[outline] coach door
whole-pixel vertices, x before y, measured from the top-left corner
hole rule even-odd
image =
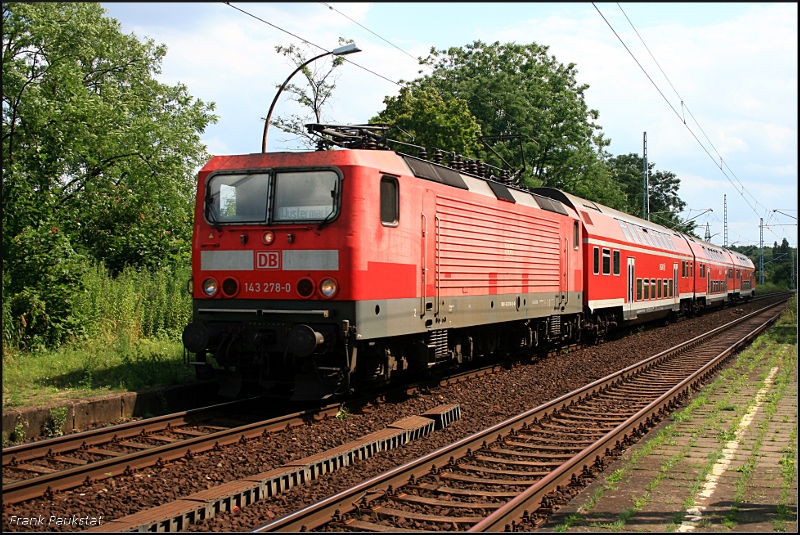
[[[680,298],[679,288],[678,284],[679,280],[678,275],[679,264],[674,262],[673,267],[673,284],[674,288],[673,297],[673,310],[679,310]]]
[[[421,317],[430,316],[432,317],[438,313],[438,254],[437,247],[439,222],[436,213],[436,193],[431,190],[426,190],[424,194],[421,219],[422,231],[421,287]]]
[[[627,313],[627,317],[631,318],[635,316],[633,309],[635,286],[635,258],[631,257],[627,257],[627,274],[628,278],[627,285],[627,299],[626,303]]]

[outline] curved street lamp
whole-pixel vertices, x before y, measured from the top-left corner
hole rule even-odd
[[[303,68],[314,61],[328,55],[340,56],[360,52],[361,50],[353,43],[351,43],[337,48],[329,52],[324,53],[314,57],[306,61],[297,68],[283,83],[280,87],[272,102],[267,115],[264,128],[262,143],[262,153],[266,152],[268,128],[273,110],[281,93],[292,77]]]

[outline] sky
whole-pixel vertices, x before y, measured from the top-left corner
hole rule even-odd
[[[265,116],[279,86],[296,67],[274,48],[291,44],[308,47],[308,58],[337,48],[341,36],[355,41],[361,52],[347,56],[348,62],[339,68],[333,100],[326,110],[326,123],[364,124],[382,110],[385,97],[398,95],[400,80],[412,80],[430,72],[416,61],[435,49],[462,47],[475,41],[545,45],[561,64],[576,63],[578,83],[590,86],[584,93],[588,107],[596,110],[612,155],[643,152],[643,133],[647,134],[647,157],[657,170],[673,172],[681,181],[678,195],[687,205],[680,217],[696,221],[701,238],[708,230],[713,244],[724,245],[727,210],[727,245],[759,245],[762,230],[765,248],[786,238],[792,247],[797,247],[798,4],[794,3],[524,3],[471,2],[447,3],[252,3],[100,3],[120,23],[123,31],[168,46],[158,79],[169,84],[184,83],[192,96],[215,104],[219,121],[206,129],[202,139],[211,155],[260,153]],[[270,126],[268,151],[300,149],[288,135]],[[284,91],[276,105],[273,117],[300,112]]]

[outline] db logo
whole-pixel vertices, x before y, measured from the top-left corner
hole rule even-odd
[[[280,269],[280,252],[270,251],[271,252],[258,251],[256,258],[256,269]]]

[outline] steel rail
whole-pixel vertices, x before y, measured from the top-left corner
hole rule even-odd
[[[218,412],[230,411],[240,405],[250,402],[257,398],[250,398],[217,404],[211,406],[172,413],[143,420],[127,422],[110,427],[100,428],[8,447],[2,449],[3,467],[51,455],[55,452],[64,452],[78,449],[82,446],[92,446],[112,442],[116,439],[132,438],[144,434],[163,431],[176,426],[189,425],[203,418],[211,417]]]
[[[5,503],[16,503],[39,496],[51,494],[55,491],[69,489],[85,483],[131,472],[133,468],[155,465],[183,457],[187,457],[268,433],[282,430],[289,426],[302,425],[311,419],[315,420],[334,416],[340,408],[340,404],[333,404],[319,409],[311,409],[213,433],[130,453],[57,472],[17,481],[3,486],[2,496]]]
[[[66,490],[89,482],[128,473],[133,469],[174,460],[187,455],[193,455],[268,433],[282,430],[289,426],[303,425],[312,419],[316,421],[335,416],[341,408],[340,402],[251,424],[129,453],[112,458],[99,460],[64,470],[4,484],[2,494],[5,503],[16,503],[59,490]],[[150,434],[167,431],[178,426],[196,424],[202,418],[211,417],[216,413],[225,414],[241,405],[259,399],[251,398],[162,416],[74,434],[11,447],[3,450],[4,467],[71,452],[128,438],[145,437]],[[433,381],[428,379],[396,390],[411,394],[435,384],[453,384],[475,377],[493,373],[503,366],[493,364]],[[352,406],[366,406],[380,401],[359,398],[345,401]],[[380,399],[397,392],[382,392]]]
[[[530,514],[537,510],[547,499],[547,495],[560,491],[559,487],[569,485],[581,474],[588,459],[599,458],[613,444],[632,432],[645,420],[654,416],[691,389],[695,388],[713,374],[742,346],[769,327],[779,316],[782,311],[774,315],[731,345],[702,367],[620,425],[602,439],[590,446],[501,507],[482,521],[471,527],[468,531],[475,532],[516,531],[517,526],[530,523]]]
[[[417,459],[365,481],[351,488],[330,496],[318,502],[279,518],[253,530],[257,532],[272,531],[289,531],[296,532],[316,529],[386,494],[390,488],[397,488],[431,473],[438,473],[440,468],[480,448],[495,437],[511,433],[534,418],[542,419],[549,413],[564,409],[571,404],[603,391],[675,355],[697,346],[723,332],[755,317],[776,305],[770,305],[653,356],[551,401]],[[502,517],[496,512],[489,528],[483,522],[472,527],[489,530],[503,530],[510,517],[525,511],[518,511],[524,501],[520,498],[506,504]],[[543,491],[529,491],[527,495],[544,495],[561,485],[571,482],[574,468],[564,468],[547,476],[548,483],[540,485]],[[692,380],[687,378],[674,388],[673,394],[659,396],[674,406],[680,396],[687,396]],[[626,435],[641,426],[639,422],[627,421],[615,428],[615,436]],[[589,446],[584,451],[593,454],[607,451],[605,442],[602,446]],[[644,415],[651,415],[657,402],[653,402],[638,412]],[[709,365],[705,365],[697,374],[703,376],[708,374]],[[575,466],[585,463],[585,456],[573,462]],[[776,314],[760,330],[776,319]],[[725,353],[731,354],[734,349],[732,345]]]

